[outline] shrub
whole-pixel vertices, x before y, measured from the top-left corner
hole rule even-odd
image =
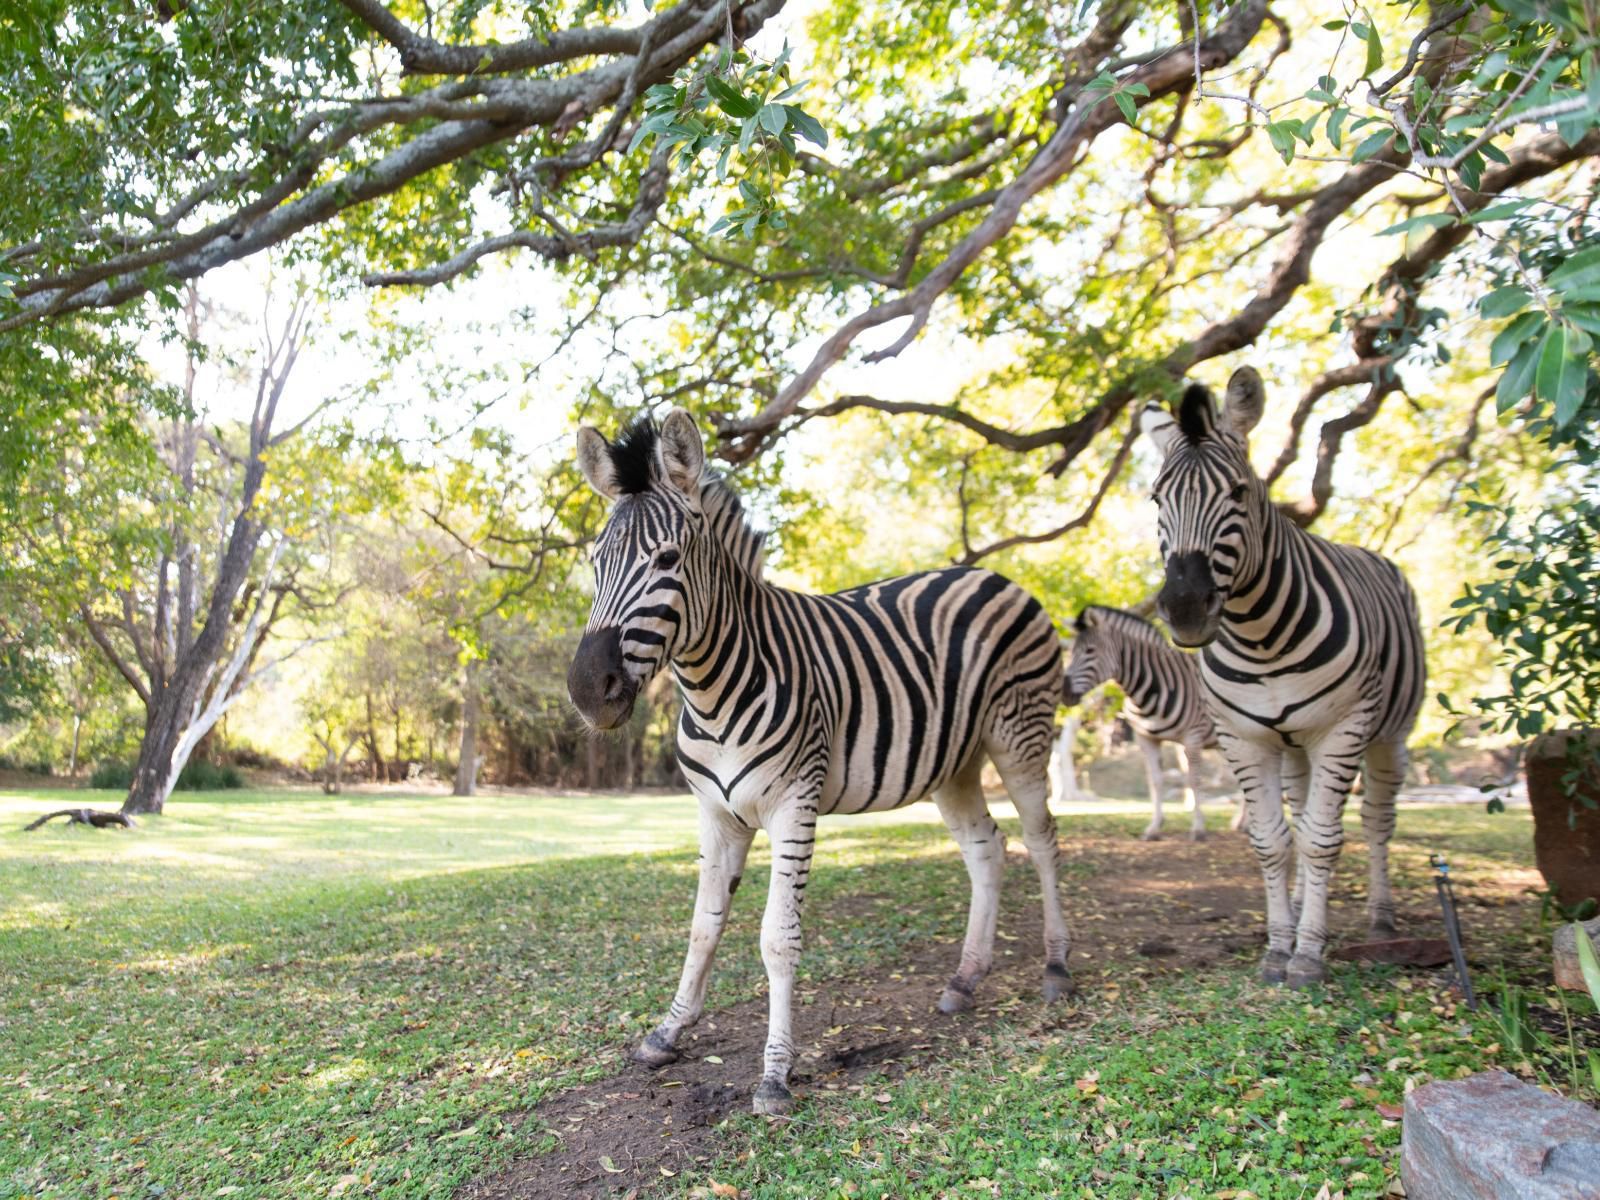
[[[191,761],[180,771],[174,790],[199,791],[237,789],[243,787],[243,780],[238,770],[230,765],[220,766],[204,761]]]
[[[130,764],[113,760],[98,763],[90,777],[89,787],[93,789],[126,791],[131,785],[133,769]]]

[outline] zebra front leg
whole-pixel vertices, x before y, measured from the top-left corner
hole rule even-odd
[[[1204,841],[1207,835],[1198,766],[1201,747],[1196,744],[1176,744],[1175,749],[1185,781],[1185,805],[1192,810],[1190,836],[1192,841]]]
[[[738,886],[754,831],[718,807],[718,801],[700,800],[700,846],[699,879],[688,949],[678,989],[666,1018],[633,1050],[633,1060],[652,1067],[664,1066],[680,1057],[675,1044],[682,1030],[695,1023],[703,1011],[710,966],[730,909],[732,897]]]
[[[1148,786],[1152,808],[1152,819],[1141,835],[1141,840],[1157,840],[1160,836],[1164,821],[1163,810],[1164,782],[1159,741],[1140,732],[1136,738],[1144,757]]]
[[[802,946],[801,912],[814,850],[817,805],[814,797],[787,803],[767,821],[772,851],[771,879],[761,935],[761,947],[769,985],[769,1025],[762,1077],[753,1095],[754,1112],[769,1116],[786,1115],[794,1103],[787,1083],[795,1052],[792,1028],[793,981]]]
[[[988,812],[981,786],[982,756],[978,756],[934,794],[941,816],[961,849],[971,883],[969,918],[960,964],[941,995],[938,1006],[942,1013],[953,1014],[972,1008],[977,987],[991,968],[998,912],[998,902],[1004,852],[1004,836]]]
[[[1405,778],[1409,757],[1406,745],[1402,742],[1381,742],[1368,747],[1365,760],[1366,787],[1361,810],[1361,819],[1369,857],[1369,886],[1368,911],[1371,936],[1378,940],[1396,937],[1395,906],[1388,871],[1388,844],[1394,831],[1396,814],[1395,797]]]
[[[1249,836],[1263,874],[1266,896],[1268,947],[1260,967],[1264,982],[1283,983],[1293,949],[1295,926],[1290,917],[1287,879],[1293,840],[1283,812],[1281,788],[1281,751],[1219,732],[1219,743],[1244,794],[1249,810]]]
[[[1310,766],[1305,750],[1297,747],[1286,750],[1283,760],[1283,792],[1289,806],[1289,818],[1292,829],[1299,829],[1307,800],[1310,778]],[[1304,859],[1304,845],[1297,845],[1295,871],[1290,903],[1292,920],[1298,926],[1302,910],[1303,884],[1307,869]]]
[[[1310,775],[1307,800],[1295,828],[1299,854],[1297,884],[1303,901],[1297,924],[1295,951],[1288,965],[1286,980],[1291,987],[1300,988],[1325,980],[1328,972],[1323,957],[1328,935],[1328,890],[1344,842],[1343,810],[1364,749],[1364,720],[1334,730],[1320,739],[1310,751]]]
[[[1067,964],[1071,948],[1070,932],[1062,914],[1058,887],[1059,847],[1057,824],[1048,804],[1050,794],[1047,772],[1036,762],[1015,760],[1003,751],[996,753],[991,751],[1003,781],[1021,819],[1024,841],[1037,873],[1042,894],[1045,962],[1042,994],[1046,1002],[1053,1002],[1076,991]]]

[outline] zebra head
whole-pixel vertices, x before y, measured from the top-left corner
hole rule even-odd
[[[615,504],[591,551],[596,587],[591,613],[568,673],[569,696],[586,722],[597,729],[615,729],[630,717],[639,689],[673,659],[684,623],[684,565],[703,521],[699,498],[706,457],[699,433],[687,412],[674,408],[658,428],[648,416],[635,421],[612,443],[591,426],[581,428],[577,440],[577,465],[592,487]]]
[[[1219,414],[1209,389],[1192,383],[1182,395],[1175,418],[1157,404],[1145,407],[1141,424],[1164,458],[1153,489],[1166,579],[1157,599],[1158,610],[1179,645],[1191,648],[1207,645],[1217,635],[1222,612],[1236,582],[1248,574],[1261,548],[1268,503],[1267,489],[1250,464],[1247,439],[1264,409],[1264,388],[1259,374],[1251,367],[1241,367],[1229,380],[1224,408]]]
[[[1115,645],[1095,606],[1088,606],[1081,611],[1074,624],[1075,632],[1071,656],[1066,673],[1063,703],[1069,707],[1079,704],[1088,693],[1111,676],[1115,669]]]

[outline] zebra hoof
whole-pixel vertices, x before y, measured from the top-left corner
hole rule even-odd
[[[1148,828],[1140,834],[1140,840],[1146,842],[1161,840],[1161,830],[1158,828]]]
[[[784,1084],[774,1079],[763,1079],[755,1091],[753,1099],[753,1110],[756,1114],[771,1117],[787,1116],[792,1110],[794,1105],[794,1096]]]
[[[951,979],[942,993],[937,1006],[939,1011],[946,1015],[953,1015],[970,1010],[974,1005],[974,986],[956,976]]]
[[[1291,958],[1286,952],[1275,950],[1269,950],[1263,958],[1260,969],[1261,977],[1264,982],[1271,984],[1281,984],[1285,982],[1287,973],[1287,966]]]
[[[1203,842],[1207,840],[1207,831],[1203,828],[1198,828],[1191,831],[1190,838],[1191,842]]]
[[[1286,981],[1289,987],[1300,990],[1326,981],[1328,973],[1326,965],[1321,959],[1310,955],[1297,953],[1289,960],[1286,972]]]
[[[681,1057],[680,1053],[663,1038],[658,1031],[652,1031],[632,1052],[631,1057],[634,1062],[653,1068],[663,1067],[676,1061]]]
[[[1063,964],[1049,963],[1045,968],[1042,992],[1045,1003],[1053,1003],[1061,999],[1074,996],[1078,989],[1067,968]]]
[[[1398,930],[1392,922],[1378,922],[1371,925],[1369,933],[1372,940],[1391,940],[1398,937]]]

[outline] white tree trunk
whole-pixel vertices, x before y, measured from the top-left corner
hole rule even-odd
[[[1051,795],[1059,800],[1070,802],[1077,802],[1097,799],[1093,794],[1080,789],[1072,753],[1079,726],[1078,718],[1069,716],[1064,721],[1050,765]]]

